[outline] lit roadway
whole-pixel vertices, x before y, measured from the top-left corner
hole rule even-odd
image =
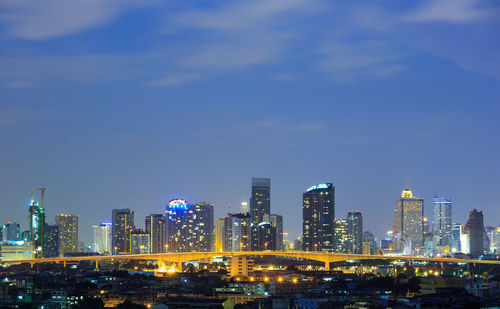
[[[81,256],[75,257],[40,258],[36,259],[8,261],[0,261],[0,265],[5,264],[17,264],[28,263],[32,265],[38,263],[45,263],[62,262],[65,266],[67,262],[94,261],[97,269],[99,261],[134,260],[152,260],[175,263],[179,267],[182,263],[190,261],[195,261],[224,256],[271,256],[288,257],[319,261],[325,263],[325,269],[330,270],[329,264],[333,262],[352,260],[398,260],[419,261],[438,262],[494,264],[500,265],[500,261],[468,259],[462,259],[439,257],[430,258],[426,257],[408,256],[370,255],[334,253],[295,251],[247,251],[245,252],[193,252],[171,253],[144,254],[124,255]]]

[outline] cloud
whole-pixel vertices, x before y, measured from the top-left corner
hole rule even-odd
[[[134,0],[74,0],[70,1],[60,0],[47,0],[41,1],[19,0],[5,0],[0,3],[0,21],[6,25],[7,32],[13,36],[25,39],[38,40],[48,39],[68,35],[105,24],[124,12],[131,7],[141,5],[150,4],[150,1],[141,2]]]
[[[18,81],[11,81],[0,84],[0,87],[14,89],[22,89],[27,88],[33,86],[33,84],[29,82],[20,80],[16,80]]]
[[[154,80],[147,83],[145,84],[153,87],[170,86],[178,85],[188,83],[197,80],[201,78],[201,74],[185,73],[180,73],[178,74],[173,74],[167,77],[159,79]]]
[[[482,5],[482,1],[478,0],[434,0],[432,1],[428,1],[422,6],[403,17],[403,21],[416,22],[428,22],[437,21],[455,23],[466,23],[484,19],[492,15],[492,11],[488,8]]]
[[[347,82],[359,79],[377,79],[390,77],[404,70],[405,68],[401,61],[403,54],[394,50],[390,45],[382,41],[371,41],[349,42],[338,40],[332,40],[317,52],[323,57],[319,62],[318,67],[322,71],[330,73],[337,82]]]

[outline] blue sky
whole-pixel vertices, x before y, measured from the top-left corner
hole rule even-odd
[[[15,220],[27,228],[27,204],[30,193],[43,183],[47,188],[46,205],[49,223],[60,212],[79,214],[81,237],[90,242],[90,225],[109,220],[112,208],[127,207],[135,210],[137,226],[142,227],[145,214],[162,212],[169,198],[183,197],[191,201],[208,201],[216,204],[216,216],[223,216],[230,203],[235,211],[241,201],[249,199],[251,177],[272,177],[272,211],[284,215],[285,229],[294,237],[301,232],[301,194],[307,187],[322,182],[332,182],[336,187],[336,217],[345,217],[350,209],[363,212],[365,228],[380,236],[390,228],[395,201],[403,188],[410,187],[416,195],[425,199],[426,216],[431,216],[431,198],[436,194],[454,200],[453,221],[464,223],[473,207],[484,211],[487,225],[499,225],[500,213],[497,196],[500,179],[498,156],[500,150],[498,117],[500,110],[500,6],[494,1],[470,0],[402,1],[323,1],[319,0],[231,1],[79,0],[73,1],[50,0],[42,2],[2,0],[0,10],[0,221]]]

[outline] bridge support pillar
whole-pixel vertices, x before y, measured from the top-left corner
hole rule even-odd
[[[176,268],[175,266],[177,272],[182,272],[182,270],[183,262],[175,262],[176,266]]]
[[[325,268],[324,266],[325,270],[326,271],[330,271],[330,262],[328,261],[326,262],[325,263]]]
[[[96,259],[95,264],[95,270],[98,271],[99,269],[99,260]]]
[[[30,263],[31,267],[32,270],[34,266],[34,263]]]
[[[67,264],[67,262],[65,261],[63,261],[63,267],[66,268]]]

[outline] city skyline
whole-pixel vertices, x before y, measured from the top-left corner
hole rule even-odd
[[[500,222],[500,208],[496,199],[500,179],[498,117],[500,110],[500,53],[498,4],[488,0],[390,2],[377,0],[369,3],[315,0],[203,2],[199,1],[177,3],[150,1],[143,3],[124,1],[109,3],[77,1],[71,6],[61,0],[54,0],[51,6],[18,1],[0,4],[7,18],[0,18],[0,98],[0,213],[9,215],[1,224],[9,220],[25,224],[25,207],[29,194],[44,184],[47,188],[45,205],[49,224],[58,212],[78,214],[84,240],[91,241],[91,225],[111,220],[109,213],[114,208],[131,208],[141,218],[152,213],[163,213],[165,204],[173,198],[214,203],[217,218],[249,198],[249,178],[262,177],[272,178],[272,213],[283,214],[285,229],[293,237],[300,233],[301,194],[307,187],[320,183],[333,183],[338,190],[335,208],[339,218],[356,209],[365,217],[364,227],[379,237],[388,229],[395,199],[405,187],[426,200],[425,215],[431,219],[430,205],[434,195],[449,197],[454,201],[453,220],[464,222],[471,208],[482,209],[489,226]]]

